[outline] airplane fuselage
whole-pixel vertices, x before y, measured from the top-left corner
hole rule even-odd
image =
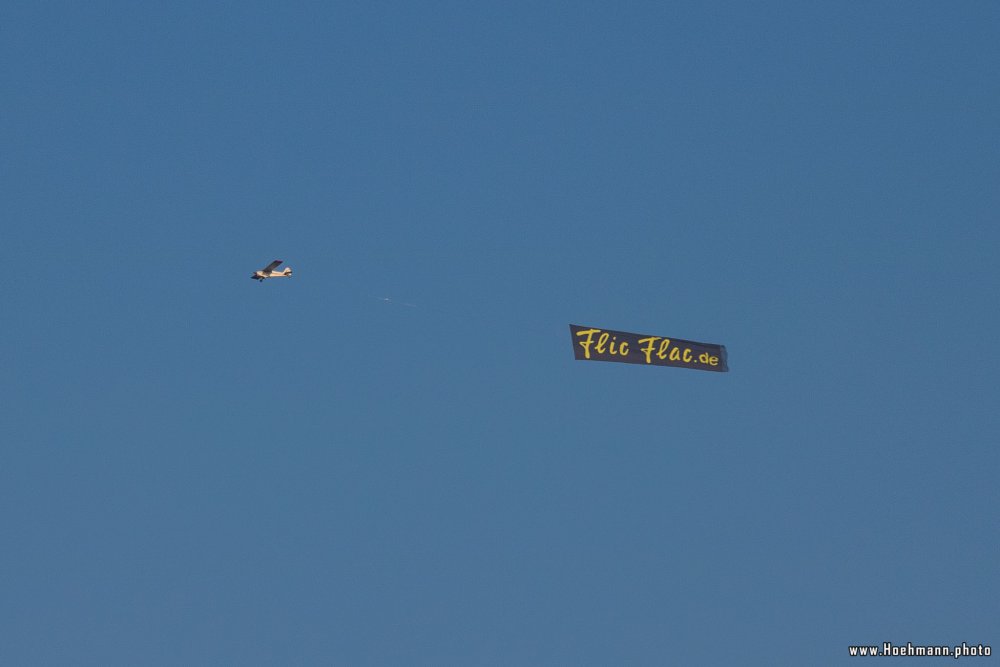
[[[280,272],[274,271],[267,272],[263,271],[255,271],[251,278],[260,281],[269,278],[291,277],[292,273],[291,268],[287,268]]]

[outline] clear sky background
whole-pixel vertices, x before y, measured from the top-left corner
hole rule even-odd
[[[15,665],[478,665],[851,664],[849,644],[1000,644],[1000,431],[997,347],[1000,231],[1000,4],[914,1],[860,3],[464,2],[9,2],[0,7],[0,244],[4,258],[0,355],[0,663]],[[570,322],[726,344],[731,373],[573,361]],[[254,283],[249,273],[278,257],[296,271],[292,279]]]

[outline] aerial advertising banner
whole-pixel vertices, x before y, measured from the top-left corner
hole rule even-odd
[[[697,342],[661,336],[653,336],[571,324],[570,328],[575,358],[579,360],[606,361],[648,365],[681,367],[707,371],[728,372],[726,347],[722,345]]]

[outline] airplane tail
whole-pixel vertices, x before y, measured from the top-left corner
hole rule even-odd
[[[292,275],[292,270],[290,267],[286,267],[283,271],[284,276],[285,275],[290,276]]]

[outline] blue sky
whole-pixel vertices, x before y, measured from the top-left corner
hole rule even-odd
[[[850,664],[849,644],[1000,644],[998,385],[997,331],[1000,7],[990,2],[767,3],[751,3],[70,3],[7,3],[0,11],[0,176],[0,238],[6,259],[0,368],[1,663],[53,665],[301,664],[368,665]],[[567,324],[574,323],[726,344],[730,374],[573,361]],[[250,282],[249,273],[277,256],[296,271],[289,281]]]

